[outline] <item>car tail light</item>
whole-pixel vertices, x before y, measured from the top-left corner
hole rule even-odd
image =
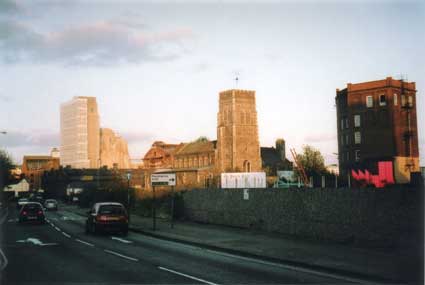
[[[27,213],[28,212],[24,211],[23,210],[22,215],[27,215]]]
[[[102,222],[107,221],[107,216],[101,215],[99,216],[98,217],[97,215],[96,220],[100,221],[104,221]]]
[[[43,213],[40,209],[37,213],[38,215],[42,215]]]
[[[128,222],[128,218],[125,216],[120,216],[119,219],[123,221]]]

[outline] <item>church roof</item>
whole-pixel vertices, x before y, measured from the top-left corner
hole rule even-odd
[[[213,141],[196,141],[194,142],[186,143],[182,144],[182,147],[177,150],[176,151],[174,155],[178,156],[180,155],[195,154],[209,152],[213,152],[215,148],[215,145]]]

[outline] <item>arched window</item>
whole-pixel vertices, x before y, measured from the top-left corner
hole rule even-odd
[[[251,166],[250,162],[246,160],[243,165],[244,172],[251,172]]]

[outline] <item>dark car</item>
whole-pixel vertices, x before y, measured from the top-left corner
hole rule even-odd
[[[47,210],[57,211],[58,209],[58,204],[57,200],[53,199],[47,199],[44,204],[44,206],[46,209]]]
[[[86,233],[91,233],[95,234],[99,232],[119,232],[123,234],[123,235],[127,235],[128,231],[128,215],[125,208],[122,204],[114,202],[104,202],[100,203],[96,203],[88,213],[88,217],[86,223]]]
[[[24,205],[29,202],[29,199],[25,198],[22,198],[18,200],[16,205],[18,210],[20,210],[23,206]]]
[[[45,223],[45,216],[43,208],[41,204],[36,202],[27,202],[27,203],[23,205],[19,213],[19,223],[28,222],[32,222]]]

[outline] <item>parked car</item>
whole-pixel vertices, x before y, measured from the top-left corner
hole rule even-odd
[[[122,204],[114,202],[103,202],[94,204],[90,211],[88,213],[88,217],[86,223],[86,233],[91,233],[95,234],[99,232],[119,232],[124,235],[128,235],[128,215],[125,208]]]
[[[41,204],[37,202],[27,202],[27,203],[23,205],[19,213],[19,223],[28,222],[32,222],[45,223],[45,216],[43,208]]]
[[[53,199],[47,199],[44,204],[44,208],[45,206],[46,210],[50,210],[57,211],[58,209],[58,204],[57,200]]]
[[[42,196],[40,195],[35,195],[33,196],[29,199],[29,200],[33,202],[37,202],[41,204],[45,203],[44,202],[44,200]]]
[[[17,208],[19,211],[22,207],[24,205],[29,202],[29,199],[27,198],[22,198],[18,200],[17,203]]]

